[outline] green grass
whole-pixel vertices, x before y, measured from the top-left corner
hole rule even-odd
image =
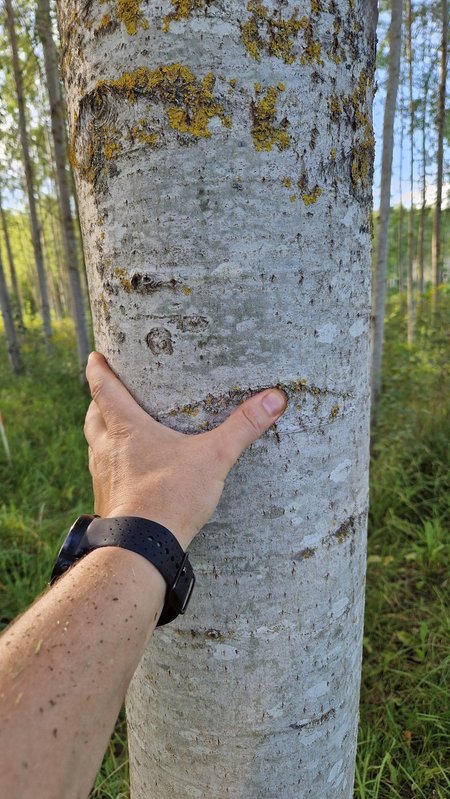
[[[373,433],[367,600],[360,731],[354,799],[442,799],[450,797],[450,714],[448,697],[450,662],[450,584],[449,580],[450,476],[450,342],[447,328],[450,315],[450,294],[443,292],[436,315],[431,314],[429,301],[418,318],[416,344],[410,351],[406,346],[404,314],[398,297],[391,298],[388,315],[383,397],[378,420]],[[89,400],[87,390],[79,384],[71,328],[64,324],[58,328],[52,359],[46,356],[37,330],[30,325],[24,348],[26,373],[16,380],[10,376],[4,345],[0,339],[0,410],[4,418],[13,459],[9,466],[0,445],[0,630],[44,589],[57,548],[74,517],[93,508],[82,423]],[[92,794],[92,799],[128,799],[128,768],[125,723],[121,715]]]
[[[448,699],[450,675],[450,536],[450,342],[448,321],[450,317],[450,295],[443,294],[434,317],[427,303],[418,316],[415,346],[407,349],[404,315],[397,296],[391,301],[388,314],[382,404],[372,440],[371,497],[365,639],[361,707],[361,719],[355,794],[358,799],[426,799],[450,797],[450,707]]]

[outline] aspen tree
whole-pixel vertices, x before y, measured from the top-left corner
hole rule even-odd
[[[380,208],[376,244],[373,301],[372,356],[372,409],[376,408],[379,401],[381,390],[381,373],[386,295],[388,243],[388,232],[390,213],[392,168],[394,136],[394,123],[400,72],[403,5],[403,0],[392,0],[392,7],[389,34],[389,48],[388,79],[384,115],[380,202]]]
[[[448,55],[448,27],[449,21],[447,0],[441,0],[441,18],[442,22],[440,52],[440,73],[438,102],[437,125],[438,142],[437,159],[436,201],[433,220],[432,251],[432,282],[435,289],[442,281],[442,253],[441,230],[443,171],[444,163],[444,133],[446,109],[445,105]]]
[[[155,634],[130,687],[127,705],[132,799],[206,797],[350,799],[352,794],[361,657],[368,480],[370,262],[373,137],[371,120],[376,9],[369,0],[303,0],[282,2],[202,0],[150,2],[58,2],[71,145],[97,345],[143,406],[162,422],[194,435],[219,423],[246,395],[272,384],[284,388],[290,403],[283,420],[236,464],[215,517],[191,547],[198,583],[188,613]],[[182,484],[174,502],[184,501]]]
[[[78,250],[74,219],[71,206],[70,189],[70,174],[68,170],[67,147],[65,125],[64,107],[58,71],[58,62],[55,44],[53,40],[49,0],[38,0],[37,11],[37,25],[43,48],[47,90],[50,104],[51,125],[61,221],[61,232],[64,251],[64,259],[70,290],[70,299],[76,334],[79,364],[82,370],[86,364],[90,349],[89,336],[79,266]]]
[[[19,116],[19,129],[29,208],[31,236],[37,275],[38,279],[41,311],[46,342],[49,348],[52,333],[50,309],[47,281],[42,250],[41,233],[36,204],[33,167],[30,153],[22,75],[18,49],[13,8],[11,0],[3,0],[6,12],[6,20],[11,48],[13,69]]]

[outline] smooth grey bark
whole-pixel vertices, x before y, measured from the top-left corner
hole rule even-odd
[[[19,374],[22,370],[22,364],[19,344],[16,330],[14,325],[12,309],[8,293],[2,258],[0,252],[0,307],[3,320],[8,355],[12,370],[15,374]]]
[[[448,0],[441,0],[442,33],[441,40],[440,65],[439,95],[438,102],[437,127],[438,138],[436,192],[436,201],[433,220],[432,251],[432,283],[435,288],[442,282],[442,270],[443,266],[441,232],[441,220],[443,173],[443,152],[445,117],[446,109],[445,105],[448,51]]]
[[[407,17],[406,21],[407,33],[406,41],[407,47],[408,78],[409,100],[409,112],[410,154],[410,204],[408,224],[408,255],[407,278],[407,336],[408,344],[412,345],[414,341],[415,313],[414,300],[414,198],[413,194],[414,190],[414,140],[415,120],[413,90],[412,34],[412,0],[406,0],[406,11]]]
[[[8,263],[10,277],[13,294],[13,299],[14,313],[16,314],[19,327],[23,330],[24,326],[21,300],[19,287],[11,245],[7,220],[3,206],[1,194],[0,195],[0,213],[5,244]]]
[[[11,48],[13,68],[19,115],[19,128],[29,207],[31,235],[39,287],[42,320],[47,347],[49,347],[52,333],[48,290],[41,244],[40,229],[35,199],[33,169],[30,153],[26,118],[22,76],[18,52],[13,10],[11,0],[4,0],[6,15],[6,19]]]
[[[377,409],[381,392],[381,372],[383,352],[384,321],[385,313],[387,272],[388,238],[391,198],[391,186],[394,134],[394,122],[400,71],[403,6],[403,0],[392,0],[391,22],[389,32],[389,48],[388,77],[384,115],[379,218],[377,232],[372,310],[372,411]]]
[[[279,384],[289,396],[289,407],[281,423],[241,458],[228,481],[216,516],[191,547],[198,583],[188,614],[156,632],[133,680],[127,700],[132,799],[206,797],[350,799],[352,794],[360,677],[368,484],[371,182],[373,149],[371,121],[376,8],[371,3],[336,0],[330,10],[304,2],[283,4],[281,16],[259,3],[249,8],[239,1],[167,5],[136,3],[126,18],[101,4],[59,0],[58,7],[71,143],[97,345],[143,406],[166,424],[194,435],[218,423],[242,398],[264,386]]]
[[[51,123],[61,220],[61,230],[64,253],[64,260],[69,283],[72,314],[75,325],[80,373],[84,376],[84,370],[90,350],[90,344],[86,312],[81,283],[76,232],[70,201],[70,179],[68,169],[68,154],[66,134],[64,105],[59,78],[57,53],[52,33],[52,29],[49,0],[38,0],[37,9],[37,19],[39,35],[43,46],[46,80],[51,112]]]

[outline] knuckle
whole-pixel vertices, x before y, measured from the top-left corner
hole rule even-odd
[[[244,405],[241,410],[241,412],[245,420],[248,427],[251,427],[252,431],[258,436],[262,435],[263,427],[259,418],[257,414],[251,407],[247,407]]]

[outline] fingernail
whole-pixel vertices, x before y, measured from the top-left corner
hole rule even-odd
[[[278,391],[273,391],[265,395],[262,401],[262,404],[264,408],[269,415],[274,417],[278,416],[282,413],[286,406],[287,401],[285,395]]]

